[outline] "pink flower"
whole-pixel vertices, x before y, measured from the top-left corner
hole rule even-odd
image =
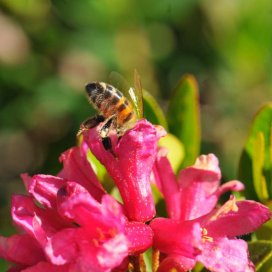
[[[87,189],[76,182],[57,177],[46,175],[36,175],[32,178],[26,175],[22,175],[30,196],[17,195],[13,197],[12,206],[12,217],[14,222],[23,233],[8,238],[0,237],[0,256],[15,264],[17,271],[78,271],[82,272],[86,271],[110,271],[120,265],[127,259],[129,254],[137,254],[146,250],[152,243],[152,232],[150,227],[140,222],[129,222],[125,216],[121,205],[108,194],[103,194],[100,201],[96,200]]]
[[[99,181],[96,176],[87,158],[88,147],[84,142],[78,147],[73,147],[66,151],[60,156],[60,160],[63,164],[63,168],[58,175],[58,176],[71,181],[75,181],[80,184],[88,190],[95,199],[101,200],[102,195],[106,193],[104,189]]]
[[[161,150],[157,157],[154,169],[155,180],[165,199],[166,204],[169,217],[174,219],[183,220],[193,219],[205,214],[212,210],[215,206],[220,196],[227,191],[233,190],[234,191],[240,191],[244,189],[244,185],[238,181],[230,181],[220,186],[221,172],[218,166],[218,159],[212,154],[206,155],[208,156],[203,155],[198,158],[193,166],[185,168],[180,172],[177,181],[170,164],[165,155],[165,150]]]
[[[110,152],[105,150],[101,142],[101,138],[98,132],[100,128],[99,127],[83,132],[84,140],[90,148],[93,153],[107,169],[119,190],[124,203],[124,207],[127,215],[130,220],[145,222],[153,218],[155,214],[155,208],[150,185],[150,177],[157,153],[157,143],[160,137],[164,136],[165,132],[161,127],[155,127],[145,120],[141,120],[130,130],[125,133],[119,141],[113,136],[111,137],[112,145],[112,150],[115,156]]]
[[[239,190],[244,187],[239,181],[231,181],[219,187],[219,183],[221,175],[217,158],[211,154],[207,156],[200,156],[195,165],[182,170],[180,174],[177,183],[168,160],[164,156],[160,156],[156,162],[155,171],[156,180],[165,198],[167,209],[170,219],[162,218],[158,218],[153,220],[150,225],[154,232],[154,246],[167,255],[160,265],[159,271],[166,271],[172,267],[176,268],[179,271],[186,271],[193,268],[196,261],[202,262],[210,271],[253,271],[254,267],[248,257],[247,243],[234,237],[252,232],[269,219],[271,215],[267,207],[254,201],[237,201],[233,197],[221,207],[215,209],[219,196],[224,192],[228,190]],[[199,251],[193,251],[191,255],[184,251],[184,247],[188,244],[188,237],[184,236],[182,230],[185,226],[190,226],[195,230],[187,231],[187,235],[192,235],[193,247]],[[172,233],[176,236],[169,239]],[[176,241],[174,249],[173,247],[173,241]]]

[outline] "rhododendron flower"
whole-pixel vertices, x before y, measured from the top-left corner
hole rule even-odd
[[[128,221],[121,205],[97,185],[94,191],[90,186],[83,187],[84,182],[81,178],[81,184],[74,180],[69,181],[61,177],[46,175],[36,175],[31,177],[22,174],[29,196],[15,195],[12,202],[12,217],[14,222],[23,233],[8,238],[0,237],[0,256],[15,264],[16,271],[87,271],[109,271],[124,263],[130,254],[139,254],[152,245],[152,232],[149,226],[139,222]],[[64,164],[69,165],[69,161],[76,158],[76,162],[82,163],[82,158],[74,155],[78,153],[78,149],[71,149],[62,156]],[[73,177],[76,171],[88,171],[80,167],[70,170],[62,170],[60,176]],[[92,196],[89,190],[94,192],[99,201]]]
[[[247,243],[234,237],[252,232],[269,219],[271,215],[267,207],[254,201],[237,201],[233,197],[221,207],[214,209],[220,195],[228,189],[239,190],[243,188],[242,184],[237,181],[232,181],[219,187],[219,183],[221,175],[217,159],[214,155],[202,156],[196,161],[195,165],[182,170],[180,174],[177,183],[167,158],[161,155],[157,159],[156,166],[154,170],[158,185],[164,195],[169,215],[171,219],[161,218],[157,218],[151,222],[151,227],[154,232],[154,240],[153,245],[168,256],[160,264],[159,271],[167,271],[174,267],[179,271],[186,271],[193,268],[197,260],[205,265],[210,271],[254,271],[254,266],[248,258]],[[194,247],[200,250],[191,256],[184,251],[184,247],[188,242],[188,238],[184,236],[182,230],[185,225],[194,227],[199,226],[198,232],[186,231],[198,238],[201,231],[201,240],[195,239]]]
[[[165,131],[160,127],[157,128],[145,120],[140,120],[135,126],[124,134],[120,140],[118,140],[111,136],[112,144],[112,150],[114,155],[103,147],[99,133],[100,126],[83,132],[83,139],[88,145],[91,151],[106,168],[108,172],[114,181],[120,192],[128,218],[132,220],[144,222],[152,219],[155,215],[155,208],[150,185],[150,177],[157,152],[157,143],[160,137],[165,136]]]
[[[164,149],[157,150],[157,142],[165,133],[163,128],[154,126],[145,120],[141,120],[118,140],[116,134],[110,135],[112,143],[112,151],[105,150],[99,134],[100,125],[95,128],[84,131],[80,146],[69,149],[59,157],[64,166],[57,176],[37,174],[31,177],[26,174],[21,175],[29,195],[14,195],[12,201],[12,218],[20,233],[7,238],[0,236],[0,256],[14,264],[9,272],[90,272],[125,272],[138,255],[152,246],[160,251],[161,259],[158,272],[171,271],[174,267],[178,272],[191,270],[198,261],[212,271],[241,272],[254,270],[254,266],[249,259],[246,242],[236,237],[253,231],[270,218],[271,214],[267,207],[253,201],[238,201],[232,196],[222,207],[218,206],[218,200],[223,193],[230,190],[239,191],[245,187],[238,181],[231,181],[220,186],[221,173],[215,155],[200,156],[194,165],[181,171],[177,180],[166,157]],[[89,149],[106,168],[119,190],[124,203],[120,203],[107,193],[97,178],[87,157]],[[155,208],[150,185],[152,170],[154,179],[164,197],[169,218],[155,218]],[[152,220],[149,224],[143,223]]]
[[[183,169],[179,174],[178,179],[176,179],[170,164],[166,156],[166,150],[161,149],[156,160],[154,170],[155,180],[158,187],[164,196],[167,208],[168,216],[174,219],[183,220],[194,219],[211,211],[215,206],[220,196],[227,191],[240,191],[244,189],[244,185],[240,182],[235,180],[234,181],[230,181],[220,186],[221,172],[218,165],[218,159],[212,154],[206,155],[208,156],[203,155],[198,158],[193,166]]]

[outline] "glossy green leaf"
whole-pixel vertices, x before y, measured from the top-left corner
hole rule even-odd
[[[107,173],[106,168],[101,164],[90,150],[89,150],[87,154],[87,156],[88,160],[92,167],[96,175],[100,181],[102,181],[104,180]]]
[[[184,147],[183,145],[177,137],[172,134],[168,133],[165,137],[163,137],[159,140],[158,145],[162,147],[166,147],[168,151],[168,152],[167,156],[170,162],[175,173],[177,173],[182,162],[184,158]]]
[[[199,96],[198,85],[196,80],[194,76],[188,74],[182,77],[180,81],[176,87],[171,98],[167,114],[167,119],[169,127],[170,132],[172,133],[180,139],[184,146],[185,152],[185,157],[181,167],[185,167],[194,163],[196,158],[199,154],[200,146],[200,136],[201,132],[200,123],[199,100]]]
[[[264,156],[265,152],[264,147],[265,149],[264,135],[262,132],[258,132],[255,139],[253,143],[253,158],[252,156],[253,162],[253,181],[255,188],[257,194],[260,200],[264,202],[268,199],[268,194],[265,177],[264,178],[263,171],[262,172],[264,165],[265,158]]]
[[[108,173],[106,169],[94,155],[89,149],[87,155],[88,160],[92,167],[96,175],[101,183],[103,183],[103,186],[105,190],[109,192],[110,191],[115,187],[115,185],[112,179]],[[119,194],[117,193],[115,196],[116,196]]]
[[[261,240],[263,241],[259,241],[249,242],[249,247],[250,259],[252,260],[256,267],[256,271],[265,272],[271,272],[272,270],[272,243],[271,241]]]
[[[272,197],[272,127],[272,103],[269,103],[261,108],[261,109],[256,115],[254,119],[240,159],[238,176],[241,181],[245,183],[246,187],[245,194],[247,198],[260,200],[265,202]]]
[[[168,128],[167,122],[164,114],[161,108],[155,99],[150,93],[145,90],[143,90],[144,114],[145,118],[146,118],[151,122],[154,124],[158,124],[162,126],[167,130]]]

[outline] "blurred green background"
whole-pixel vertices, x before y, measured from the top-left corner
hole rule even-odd
[[[143,87],[153,94],[165,110],[172,91],[181,76],[185,73],[193,73],[199,82],[202,123],[202,153],[214,152],[219,158],[225,180],[236,178],[238,160],[249,128],[249,124],[255,113],[265,101],[271,100],[272,88],[272,0],[261,0],[257,2],[252,0],[223,0],[219,1],[207,0],[78,0],[0,0],[0,226],[2,235],[11,232],[9,215],[10,197],[12,193],[25,192],[19,177],[20,172],[55,174],[59,169],[58,157],[61,152],[75,144],[75,136],[81,122],[94,113],[84,94],[84,85],[90,81],[107,81],[111,70],[123,74],[131,83],[135,67],[141,76]]]

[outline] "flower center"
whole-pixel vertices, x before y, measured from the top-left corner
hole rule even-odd
[[[113,238],[115,235],[116,237],[117,232],[115,228],[110,228],[107,230],[102,230],[102,229],[98,227],[96,230],[97,234],[97,237],[92,239],[94,245],[98,247],[98,246],[103,244],[106,240]]]

